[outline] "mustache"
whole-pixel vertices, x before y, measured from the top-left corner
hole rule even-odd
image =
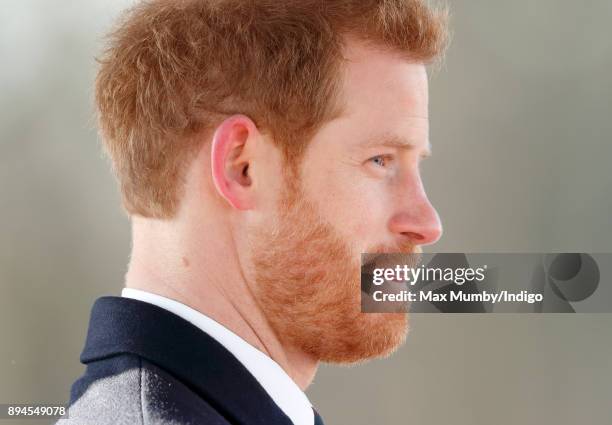
[[[415,267],[420,263],[422,256],[422,248],[418,245],[408,242],[402,242],[392,245],[379,245],[371,249],[366,253],[362,253],[362,272],[371,272],[376,268],[393,268],[398,265],[401,266],[405,265],[411,268]]]

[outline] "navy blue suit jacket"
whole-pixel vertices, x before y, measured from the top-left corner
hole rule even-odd
[[[258,425],[292,425],[291,421],[244,366],[225,348],[213,338],[186,320],[155,305],[128,298],[109,296],[99,298],[93,305],[85,347],[79,359],[86,365],[85,373],[72,384],[68,417],[60,420],[58,424],[134,424],[147,425],[151,424]],[[322,424],[321,419],[315,411],[315,424]]]

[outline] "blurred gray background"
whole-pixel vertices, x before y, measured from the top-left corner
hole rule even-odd
[[[443,67],[431,76],[431,138],[434,156],[423,164],[425,186],[444,223],[444,236],[429,252],[612,252],[612,78],[612,1],[529,0],[499,1],[450,1],[454,38]],[[96,54],[102,46],[101,38],[119,12],[132,2],[125,0],[90,0],[83,2],[28,0],[0,0],[0,34],[0,403],[67,402],[71,383],[84,370],[77,360],[83,344],[89,311],[96,296],[119,293],[130,250],[130,224],[120,210],[118,190],[100,147],[93,120],[92,93]],[[404,424],[434,425],[515,424],[612,424],[612,315],[413,315],[408,343],[390,358],[352,367],[322,366],[308,394],[329,425]]]

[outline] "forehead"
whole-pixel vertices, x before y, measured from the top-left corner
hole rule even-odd
[[[387,113],[396,113],[405,117],[411,116],[426,118],[428,105],[428,85],[426,68],[424,64],[411,61],[397,53],[390,50],[353,39],[348,39],[344,52],[343,89],[342,96],[345,100],[348,113],[354,113],[365,112],[372,113],[374,109],[380,109]]]
[[[339,102],[342,106],[342,113],[337,117],[325,123],[308,144],[307,151],[315,164],[318,157],[328,158],[330,154],[345,155],[347,151],[361,150],[368,146],[372,148],[386,140],[397,140],[408,141],[416,152],[427,154],[429,149],[428,92],[427,72],[424,64],[411,62],[399,54],[357,41],[349,41],[346,45],[344,55],[344,65],[342,71],[342,85]]]

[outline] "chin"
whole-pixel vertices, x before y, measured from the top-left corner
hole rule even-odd
[[[353,326],[337,329],[334,335],[329,335],[310,353],[323,362],[342,364],[355,364],[378,358],[388,357],[404,344],[409,330],[409,319],[407,313],[361,313],[363,317],[352,322]]]

